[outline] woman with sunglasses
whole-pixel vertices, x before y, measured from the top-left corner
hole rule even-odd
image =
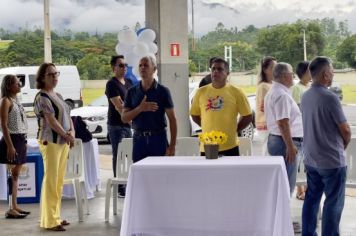
[[[3,79],[1,86],[0,116],[0,120],[3,136],[0,142],[1,156],[1,163],[7,164],[11,174],[11,178],[9,181],[9,193],[12,192],[10,202],[10,209],[5,213],[5,217],[17,219],[26,217],[30,212],[20,209],[17,204],[17,199],[18,179],[21,168],[24,163],[26,163],[26,153],[27,149],[26,144],[26,136],[28,129],[27,121],[24,109],[16,96],[21,90],[19,79],[14,75],[6,75]]]
[[[36,77],[36,86],[39,91],[35,98],[34,105],[34,110],[38,120],[39,127],[37,135],[40,151],[42,155],[44,164],[44,175],[42,185],[40,211],[40,227],[54,231],[65,231],[64,227],[70,223],[61,219],[60,211],[63,185],[69,150],[74,144],[74,139],[75,135],[72,121],[70,117],[70,109],[63,99],[61,95],[53,91],[58,83],[59,72],[56,69],[55,65],[51,63],[43,63],[39,68]]]

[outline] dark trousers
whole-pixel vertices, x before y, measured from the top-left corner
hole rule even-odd
[[[132,155],[134,163],[139,161],[143,159],[148,156],[163,156],[165,155],[168,144],[166,132],[164,130],[164,132],[151,135],[147,136],[138,135],[134,133],[133,138],[133,155]]]
[[[219,151],[218,154],[220,156],[240,156],[239,151],[239,147],[237,146],[235,147],[234,148],[222,151]],[[201,152],[201,156],[205,156],[205,152]]]

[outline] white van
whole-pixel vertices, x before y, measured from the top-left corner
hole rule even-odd
[[[71,108],[77,107],[81,107],[83,104],[81,96],[81,87],[79,74],[76,66],[55,66],[60,73],[58,83],[55,89],[56,92],[61,94],[63,98]],[[24,107],[26,111],[33,111],[33,104],[35,96],[38,92],[38,89],[36,89],[36,84],[35,79],[37,71],[40,66],[23,66],[19,67],[12,67],[4,68],[0,69],[0,84],[5,75],[10,74],[16,75],[20,79],[22,86],[21,90],[21,94],[19,94],[19,98]]]

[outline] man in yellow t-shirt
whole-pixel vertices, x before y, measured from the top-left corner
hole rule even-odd
[[[212,63],[211,72],[212,83],[199,88],[193,99],[190,113],[194,122],[202,127],[202,132],[209,132],[213,130],[224,132],[228,137],[227,142],[219,146],[219,154],[227,156],[239,156],[238,140],[237,136],[237,132],[245,128],[252,120],[252,112],[246,96],[240,89],[226,83],[226,81],[229,74],[229,64],[224,60],[220,58],[216,58]],[[204,154],[203,143],[200,147],[203,156]],[[237,117],[240,115],[239,121],[237,123]]]

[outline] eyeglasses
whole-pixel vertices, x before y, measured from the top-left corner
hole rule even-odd
[[[123,68],[128,66],[128,64],[124,63],[126,64],[117,64],[114,66],[118,67]]]
[[[51,77],[55,77],[60,75],[60,72],[54,72],[52,73],[46,73],[46,75]]]

